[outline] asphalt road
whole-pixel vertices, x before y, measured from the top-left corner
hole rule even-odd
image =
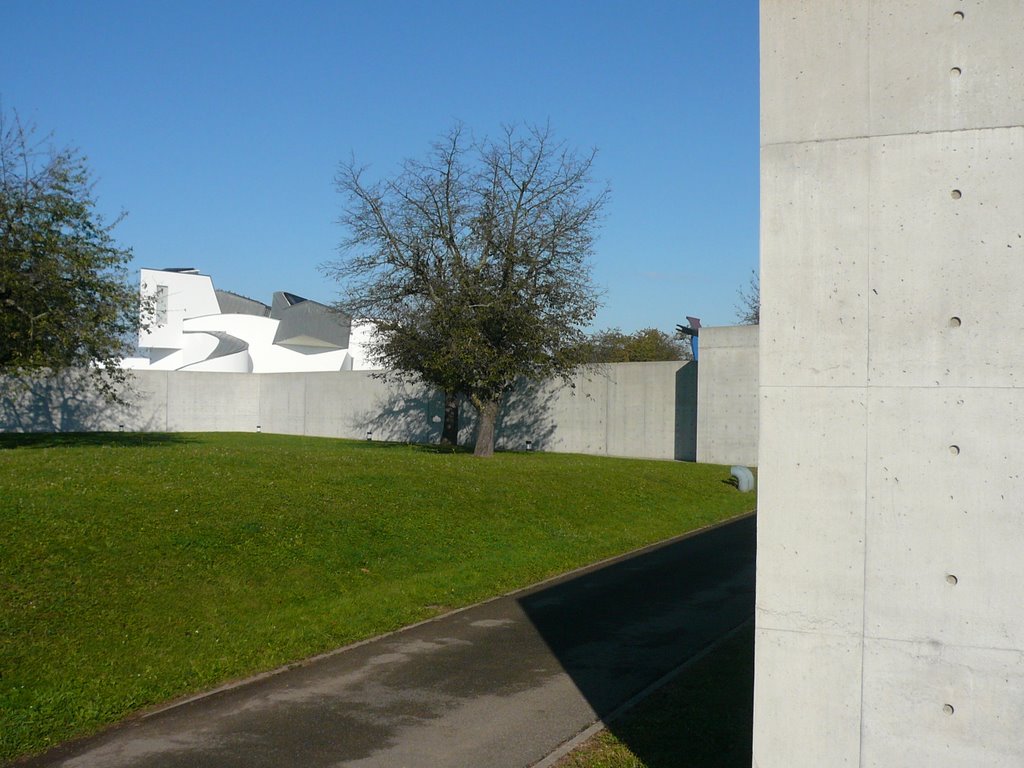
[[[751,516],[701,533],[676,540],[318,658],[303,665],[214,692],[126,722],[92,738],[64,745],[28,762],[27,766],[184,768],[258,768],[262,766],[430,768],[527,768],[751,616],[754,600],[755,519]]]

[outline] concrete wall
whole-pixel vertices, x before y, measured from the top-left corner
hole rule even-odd
[[[255,431],[258,424],[264,432],[364,439],[369,430],[375,439],[427,443],[439,440],[444,400],[427,387],[383,381],[367,372],[338,372],[261,374],[167,371],[135,371],[128,406],[109,405],[96,398],[81,372],[21,387],[0,386],[0,431],[116,431],[122,426],[128,431]],[[499,416],[497,447],[522,451],[530,439],[535,450],[688,460],[696,458],[696,365],[679,362],[602,365],[579,372],[568,386],[559,381],[522,387],[510,396]],[[461,440],[467,444],[473,441],[472,409],[465,408]]]
[[[1018,587],[1024,580],[1021,458],[1024,454],[1024,65],[1020,51],[1024,4],[1018,0],[871,0],[761,0],[761,398],[754,748],[755,766],[1024,766],[1024,619]]]
[[[757,466],[759,403],[758,378],[759,359],[758,344],[759,328],[755,326],[707,327],[700,330],[700,357],[698,367],[697,462]]]

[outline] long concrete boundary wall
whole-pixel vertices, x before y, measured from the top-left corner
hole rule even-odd
[[[375,440],[429,443],[439,440],[444,399],[425,386],[383,381],[366,372],[256,374],[136,371],[127,407],[107,404],[97,397],[81,373],[72,373],[23,388],[9,385],[0,389],[0,431],[220,431],[263,432],[365,439],[369,431]],[[696,454],[696,365],[679,362],[617,364],[590,368],[577,373],[570,387],[560,381],[524,386],[509,396],[498,419],[497,447],[522,451],[529,440],[535,450],[663,459],[695,460]],[[472,443],[474,428],[471,409],[464,407],[460,442]]]
[[[1024,767],[1024,612],[1019,590],[1024,580],[1024,61],[1024,3],[1019,0],[761,0],[761,407],[753,764],[761,768],[841,766]]]
[[[706,327],[701,329],[699,350],[697,428],[697,460],[703,463],[757,465],[759,403],[758,380],[759,355],[758,346],[759,326]]]

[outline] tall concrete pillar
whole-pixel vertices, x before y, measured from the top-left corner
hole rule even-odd
[[[759,505],[754,765],[763,768],[858,766],[1024,766],[1024,3],[1020,0],[761,0],[761,269]]]

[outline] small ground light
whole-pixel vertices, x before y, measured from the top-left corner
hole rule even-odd
[[[120,424],[119,426],[119,430],[120,432],[124,432],[125,431],[125,427],[124,424]]]
[[[367,430],[366,435],[366,440],[368,441],[372,441],[372,430]]]
[[[533,449],[533,442],[531,439],[527,439],[526,442],[526,450],[528,451],[532,451]]]
[[[256,425],[256,431],[257,433],[261,433],[261,425],[257,424],[259,425]]]

